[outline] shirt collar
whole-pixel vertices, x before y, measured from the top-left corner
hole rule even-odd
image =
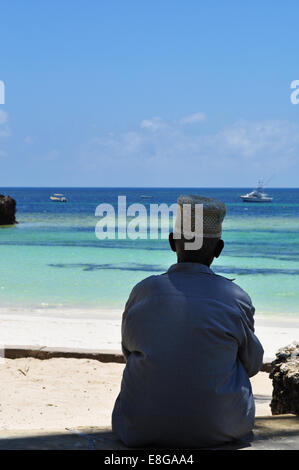
[[[201,273],[215,275],[215,273],[207,266],[199,263],[185,262],[180,262],[182,263],[177,263],[170,266],[167,272],[169,273],[176,272],[183,272],[192,274]]]

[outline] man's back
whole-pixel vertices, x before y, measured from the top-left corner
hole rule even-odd
[[[148,277],[134,288],[129,299],[123,316],[122,333],[123,351],[127,359],[120,394],[116,402],[112,419],[113,429],[128,446],[156,445],[180,447],[197,447],[217,444],[241,437],[252,430],[254,419],[254,404],[249,377],[257,373],[262,363],[263,350],[253,331],[253,307],[247,294],[232,282],[215,274],[206,266],[196,263],[179,263],[172,266],[165,275]]]

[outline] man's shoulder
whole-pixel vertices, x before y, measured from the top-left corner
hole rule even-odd
[[[251,304],[251,299],[247,292],[241,287],[236,283],[234,279],[230,279],[218,274],[215,274],[216,278],[226,286],[226,288],[230,290],[231,294],[238,300]]]
[[[162,273],[164,274],[156,275],[152,275],[145,278],[135,285],[132,292],[134,291],[135,293],[143,291],[147,291],[150,289],[157,287],[162,283],[166,273]]]
[[[131,307],[135,304],[144,299],[150,297],[155,293],[156,295],[162,280],[163,275],[152,275],[137,283],[133,288],[131,292],[128,300],[126,306],[126,310]]]
[[[144,279],[135,285],[132,292],[147,292],[153,289],[157,289],[161,287],[167,283],[168,277],[168,272],[157,275],[152,275]],[[218,274],[214,273],[213,279],[218,282],[225,286],[226,290],[227,288],[235,298],[251,303],[250,297],[247,292],[231,279],[230,279]]]

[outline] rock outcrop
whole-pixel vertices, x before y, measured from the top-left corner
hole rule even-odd
[[[273,382],[273,392],[271,404],[270,403],[271,409],[273,415],[282,414],[295,414],[299,415],[299,343],[297,342],[292,343],[292,344],[278,350],[276,354],[276,360],[272,362],[272,369],[269,376]]]
[[[16,218],[15,220],[16,206],[16,201],[12,198],[9,196],[0,195],[0,225],[11,225],[17,223]]]

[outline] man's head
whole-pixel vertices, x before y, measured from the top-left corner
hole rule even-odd
[[[219,238],[203,238],[203,243],[201,248],[197,250],[185,250],[185,243],[189,243],[191,241],[184,238],[178,239],[174,239],[173,233],[170,233],[169,238],[169,242],[172,250],[177,253],[177,258],[178,262],[194,262],[210,266],[215,258],[218,258],[220,255],[224,246],[223,240]]]
[[[219,256],[224,246],[224,242],[221,238],[222,230],[222,223],[226,213],[226,209],[225,204],[215,199],[194,195],[183,195],[178,198],[178,206],[174,232],[169,234],[169,242],[172,250],[177,253],[178,262],[196,262],[210,266],[214,258]]]

